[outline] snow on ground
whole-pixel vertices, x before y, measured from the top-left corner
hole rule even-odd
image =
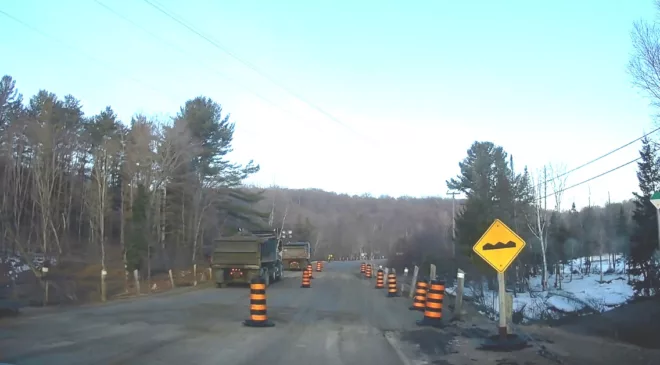
[[[542,291],[540,276],[530,278],[530,284],[531,292],[516,293],[513,300],[514,312],[521,312],[525,320],[558,318],[570,314],[580,314],[606,311],[626,303],[633,295],[633,291],[628,283],[627,276],[624,272],[624,258],[617,256],[613,266],[607,256],[603,256],[602,266],[604,274],[601,282],[600,270],[601,266],[600,257],[591,257],[591,272],[588,276],[580,274],[577,270],[583,269],[584,258],[573,260],[573,274],[571,279],[570,265],[565,266],[560,289],[555,287],[555,276],[551,275],[548,280],[548,290]],[[480,284],[474,281],[466,284],[464,295],[483,307],[489,316],[495,317],[499,310],[498,295],[496,290],[479,290]],[[446,288],[447,294],[454,294],[456,287]]]
[[[0,265],[6,269],[6,273],[0,270],[0,275],[4,275],[11,279],[15,279],[22,273],[30,270],[29,266],[26,264],[25,260],[15,255],[8,256],[0,256]],[[35,254],[32,261],[35,268],[39,269],[43,266],[45,259],[44,255],[39,254]],[[56,259],[51,257],[50,261],[51,265],[56,265]]]

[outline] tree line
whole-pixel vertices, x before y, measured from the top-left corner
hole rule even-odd
[[[447,181],[447,186],[463,193],[466,197],[456,217],[455,243],[459,254],[438,249],[439,236],[429,240],[428,232],[400,240],[399,246],[409,247],[407,255],[398,262],[429,264],[443,257],[453,257],[451,263],[458,263],[465,268],[474,263],[483,272],[490,272],[489,281],[493,284],[492,270],[487,268],[482,260],[473,256],[471,248],[494,219],[499,218],[530,243],[513,265],[509,279],[516,288],[524,289],[530,275],[540,274],[543,289],[549,286],[561,287],[565,265],[580,266],[570,268],[568,280],[572,280],[572,274],[588,275],[593,271],[599,272],[602,280],[604,262],[614,263],[617,257],[622,258],[629,281],[633,286],[636,295],[648,296],[656,294],[660,288],[660,277],[657,255],[659,245],[657,212],[650,200],[652,194],[660,189],[660,161],[658,155],[658,143],[649,136],[643,138],[637,165],[639,191],[632,194],[631,200],[618,203],[609,202],[603,207],[588,206],[578,211],[573,204],[569,210],[561,209],[566,175],[563,170],[546,166],[533,176],[525,169],[519,173],[514,172],[513,158],[501,147],[492,142],[475,142],[467,152],[467,157],[459,164],[460,172],[458,176]],[[660,29],[654,21],[639,21],[634,23],[631,37],[633,49],[628,66],[633,85],[647,97],[654,108],[660,106]],[[599,256],[596,267],[592,267],[593,256]],[[443,267],[453,267],[445,258]]]
[[[234,125],[218,103],[202,96],[186,101],[172,120],[156,120],[138,114],[123,124],[110,106],[95,115],[84,115],[81,101],[69,94],[62,98],[44,89],[25,101],[12,76],[3,76],[0,82],[0,248],[5,255],[17,254],[27,258],[39,254],[59,259],[78,257],[95,258],[105,274],[109,262],[120,258],[127,273],[141,271],[149,275],[153,266],[170,271],[179,261],[193,266],[199,261],[203,244],[227,227],[263,225],[264,215],[251,206],[262,197],[260,192],[237,189],[245,178],[259,171],[259,166],[251,161],[245,165],[231,162],[226,155],[232,150]],[[31,265],[33,273],[40,278],[42,270]]]

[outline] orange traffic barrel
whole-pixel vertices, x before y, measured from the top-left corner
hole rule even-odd
[[[426,279],[420,279],[416,284],[414,295],[413,303],[411,307],[409,307],[410,310],[425,311],[426,296],[428,289],[428,283]]]
[[[267,314],[266,293],[266,285],[264,279],[260,277],[252,279],[250,286],[250,318],[244,321],[243,324],[250,327],[272,327],[276,324],[268,320]]]
[[[311,286],[311,272],[305,269],[304,271],[303,269],[301,289],[302,288],[310,288]]]
[[[396,278],[396,274],[394,273],[388,273],[387,283],[388,289],[387,297],[394,297],[398,296],[398,288]]]
[[[384,287],[384,272],[382,269],[378,269],[376,277],[376,284],[375,288],[378,289],[383,289]]]
[[[368,279],[371,279],[372,277],[372,265],[368,264],[366,267],[365,277]]]
[[[309,278],[312,279],[313,279],[313,274],[312,276],[313,268],[313,267],[311,263],[309,263],[306,268],[306,271],[310,272],[309,273]]]
[[[360,273],[365,273],[366,269],[366,263],[362,262],[364,263],[361,263],[360,269]]]
[[[417,325],[423,326],[442,327],[442,316],[443,302],[445,287],[445,282],[441,280],[431,280],[425,300],[426,301],[423,320],[417,321]]]
[[[322,270],[322,263],[321,261],[317,261],[316,266],[316,270],[317,272],[321,272]]]

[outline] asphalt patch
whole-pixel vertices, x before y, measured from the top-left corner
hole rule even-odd
[[[318,320],[329,320],[336,323],[341,324],[353,324],[361,320],[362,317],[356,313],[337,311],[315,311]]]
[[[501,339],[499,335],[493,335],[484,340],[479,349],[481,350],[490,351],[505,352],[518,351],[533,346],[528,343],[526,339],[515,334],[507,334],[506,339]]]
[[[300,312],[300,308],[290,307],[269,307],[267,312],[269,319],[275,322],[285,323],[289,323],[293,321],[295,316]]]
[[[456,353],[452,344],[456,336],[455,334],[442,331],[439,331],[428,328],[410,331],[401,332],[401,340],[418,345],[420,350],[427,355],[446,355]]]
[[[473,339],[484,339],[488,337],[491,333],[487,330],[482,328],[476,327],[472,327],[468,328],[460,328],[459,331],[459,335],[466,338]]]

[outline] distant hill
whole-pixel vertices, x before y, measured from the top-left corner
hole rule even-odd
[[[452,203],[450,199],[434,198],[401,198],[361,196],[351,196],[344,194],[338,194],[317,189],[290,189],[274,187],[264,190],[264,199],[254,206],[260,210],[270,212],[274,209],[274,224],[280,227],[286,211],[285,227],[301,230],[304,237],[295,236],[300,239],[306,239],[316,245],[316,252],[324,255],[331,253],[337,257],[358,252],[362,249],[387,254],[399,238],[412,234],[425,228],[443,226],[450,234]]]

